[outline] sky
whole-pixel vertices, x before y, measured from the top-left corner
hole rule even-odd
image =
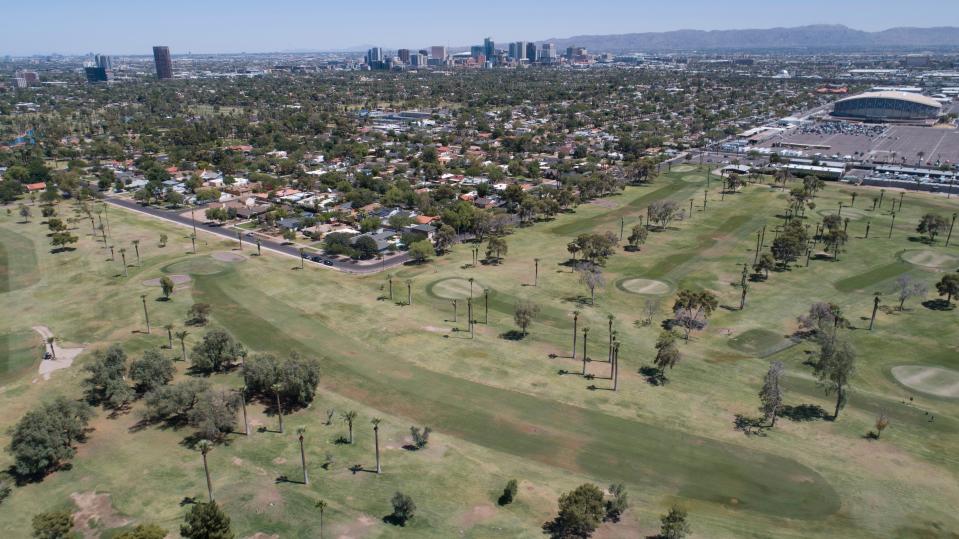
[[[762,28],[816,24],[844,24],[852,28],[871,31],[900,26],[959,25],[959,0],[508,0],[449,1],[419,0],[368,0],[331,2],[326,0],[272,0],[268,2],[243,0],[5,0],[0,8],[0,56],[58,53],[150,54],[152,45],[168,45],[174,54],[197,53],[273,52],[296,50],[338,50],[363,45],[418,48],[432,45],[469,46],[489,36],[500,42],[515,40],[535,41],[587,34],[609,34],[686,29],[719,29]]]

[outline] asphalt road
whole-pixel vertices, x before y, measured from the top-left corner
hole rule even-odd
[[[323,268],[336,270],[354,274],[370,274],[404,264],[410,260],[409,254],[404,253],[398,256],[371,265],[360,265],[350,260],[334,259],[323,256],[331,261],[333,265],[328,265],[306,259],[305,262]],[[179,212],[148,206],[143,206],[132,200],[116,197],[107,197],[103,200],[111,205],[159,218],[184,226],[192,228],[193,224],[192,219],[179,215]],[[259,237],[262,248],[298,259],[300,258],[298,247]],[[196,223],[196,230],[220,236],[233,241],[237,240],[236,229],[202,223]],[[255,239],[243,236],[243,243],[250,248],[255,248]]]

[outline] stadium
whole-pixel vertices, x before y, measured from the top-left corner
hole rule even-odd
[[[895,91],[878,91],[865,93],[839,100],[834,105],[832,115],[836,117],[866,121],[881,122],[920,122],[927,123],[934,122],[939,116],[942,110],[942,105],[934,99],[917,94]]]

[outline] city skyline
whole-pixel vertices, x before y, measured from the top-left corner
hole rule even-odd
[[[761,0],[743,0],[733,8],[704,0],[683,0],[666,4],[655,4],[608,0],[591,4],[587,10],[570,1],[527,5],[490,0],[482,9],[458,9],[446,2],[426,0],[415,10],[397,10],[394,3],[372,0],[363,4],[362,11],[348,5],[319,5],[297,0],[287,0],[271,4],[269,10],[245,1],[227,3],[217,0],[201,4],[172,0],[162,4],[137,5],[111,0],[79,4],[55,0],[43,2],[45,9],[20,4],[4,8],[5,19],[18,22],[0,34],[0,55],[79,54],[98,52],[116,55],[148,55],[157,42],[170,46],[172,54],[239,53],[362,50],[375,45],[391,50],[439,45],[455,48],[481,43],[484,36],[492,36],[497,42],[536,41],[574,36],[668,31],[683,29],[711,30],[792,27],[813,24],[842,24],[858,30],[873,31],[902,26],[931,27],[959,19],[959,4],[946,0],[925,0],[912,3],[907,11],[892,9],[900,3],[889,0],[851,0],[843,3],[809,0],[797,11],[770,10]],[[385,17],[369,17],[370,12],[382,12]]]

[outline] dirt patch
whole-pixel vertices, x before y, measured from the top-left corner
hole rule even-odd
[[[232,462],[232,463],[237,466],[241,466],[245,463],[244,462],[241,458],[235,457],[233,457]]]
[[[54,371],[67,368],[72,365],[74,359],[84,351],[84,348],[63,348],[54,341],[53,345],[53,350],[55,359],[42,360],[39,366],[38,371],[43,380],[49,380],[51,375]],[[45,342],[51,337],[53,337],[53,333],[45,326],[34,326],[33,329],[42,336]],[[51,346],[47,344],[47,349]]]
[[[278,539],[281,537],[277,534],[267,534],[263,532],[258,532],[255,534],[244,539]]]
[[[472,507],[472,508],[459,516],[458,521],[458,525],[467,529],[492,518],[495,515],[496,511],[495,507],[490,504],[481,504]]]
[[[286,459],[281,457],[276,457],[272,462],[277,465],[281,465],[286,464],[287,460]]]
[[[174,274],[168,276],[175,285],[182,285],[187,283],[191,281],[191,277],[189,275],[179,274]],[[161,278],[156,278],[152,279],[145,280],[141,283],[145,286],[152,287],[160,287]]]
[[[601,207],[605,209],[615,209],[619,208],[623,205],[616,201],[608,199],[597,199],[592,202],[593,205]]]
[[[344,524],[339,524],[332,527],[333,532],[332,536],[338,539],[357,539],[368,535],[372,527],[376,524],[377,520],[366,515],[362,515],[354,521]]]
[[[959,398],[959,371],[946,368],[925,366],[906,365],[893,367],[891,371],[896,380],[908,387],[920,392],[946,398]]]
[[[424,330],[435,333],[445,333],[448,331],[445,329],[430,325],[428,325],[423,327]]]
[[[246,260],[246,256],[235,253],[229,252],[213,252],[210,256],[216,260],[223,262],[232,263],[241,262]]]
[[[71,498],[79,509],[73,513],[75,530],[82,534],[85,539],[94,539],[100,536],[104,529],[123,527],[131,523],[130,519],[118,515],[112,505],[110,494],[106,493],[85,492],[70,494]]]

